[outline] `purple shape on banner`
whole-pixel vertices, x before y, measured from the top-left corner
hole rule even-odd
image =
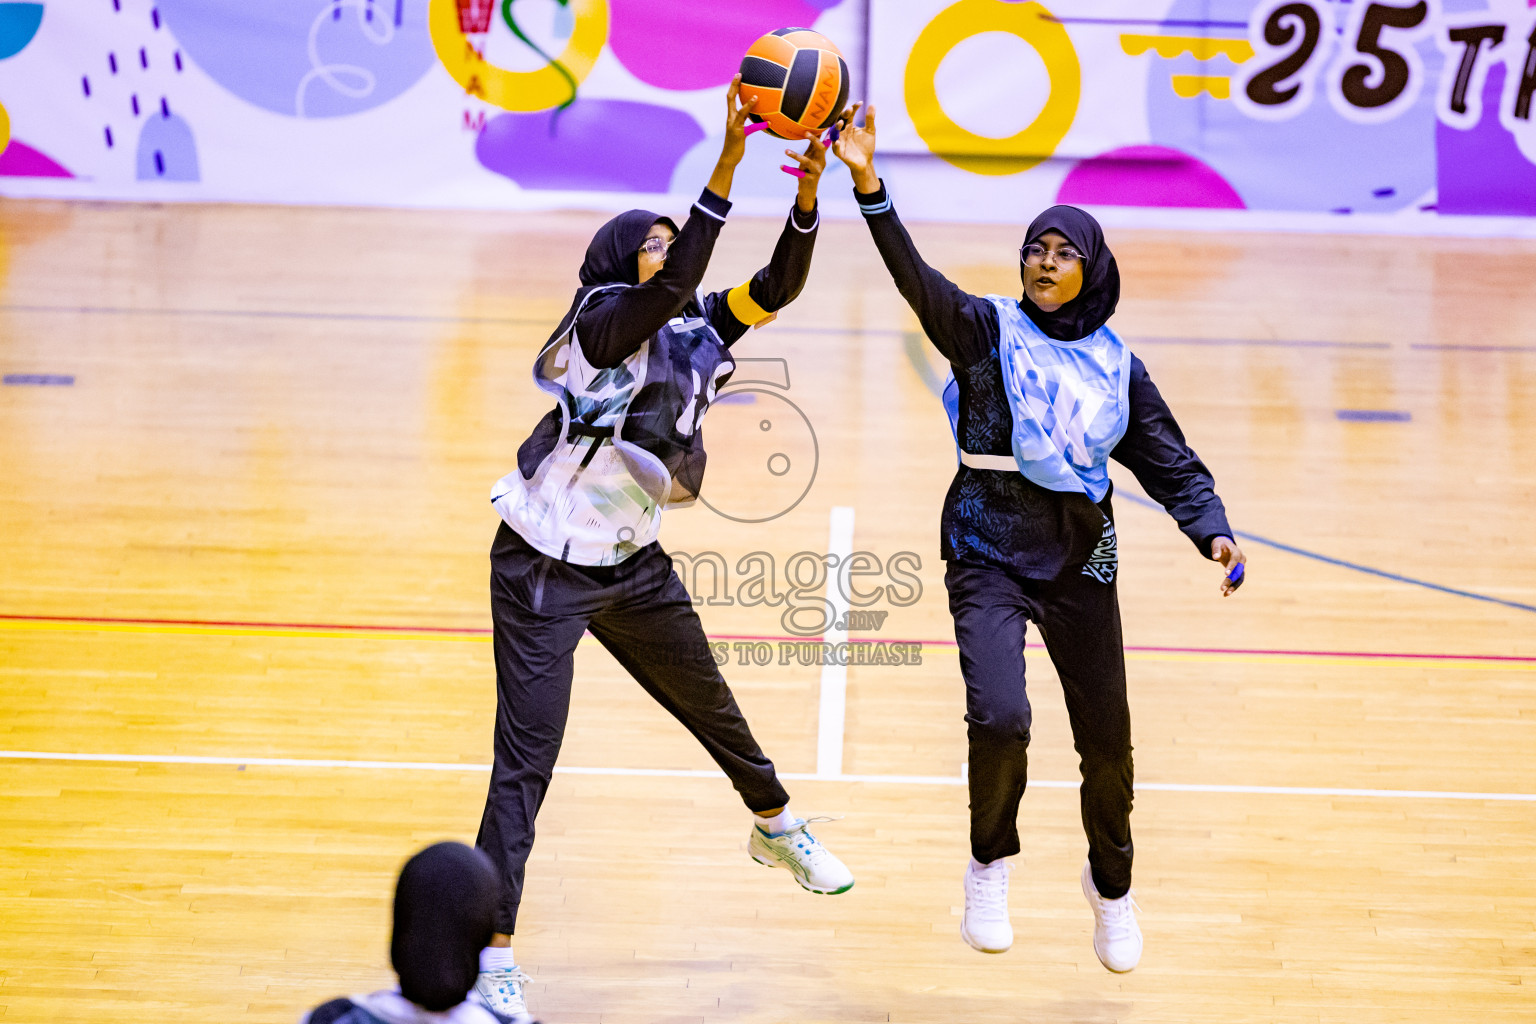
[[[1483,114],[1478,124],[1471,129],[1461,130],[1436,122],[1436,137],[1438,196],[1438,212],[1445,214],[1478,215],[1536,215],[1536,166],[1522,153],[1513,136],[1500,122],[1498,113],[1505,71],[1503,63],[1490,67],[1483,93]]]
[[[45,177],[74,178],[73,174],[50,157],[18,140],[12,139],[6,149],[0,155],[0,176],[15,177]]]
[[[1216,171],[1197,159],[1176,150],[1160,146],[1139,145],[1120,148],[1082,161],[1066,175],[1057,195],[1057,202],[1157,207],[1211,208],[1243,209],[1245,205],[1240,195]]]
[[[136,175],[138,180],[191,181],[200,180],[198,151],[190,124],[180,116],[165,113],[159,116],[150,116],[141,128],[136,155]]]
[[[759,37],[778,28],[811,25],[824,10],[837,6],[841,0],[756,0],[750,3],[723,3],[718,0],[610,0],[611,27],[609,45],[623,66],[644,83],[670,90],[690,90],[725,85],[737,71],[748,47]]]
[[[321,118],[355,115],[378,107],[405,92],[439,64],[427,28],[427,0],[418,0],[400,11],[401,18],[373,17],[374,3],[357,0],[160,0],[157,4],[179,45],[175,60],[180,71],[182,50],[221,86],[247,102],[282,115]]]
[[[675,165],[705,134],[691,116],[676,109],[631,101],[582,98],[565,110],[502,114],[488,121],[476,141],[476,156],[487,169],[510,178],[526,189],[619,191],[666,193]]]

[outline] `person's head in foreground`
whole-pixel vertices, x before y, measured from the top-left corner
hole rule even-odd
[[[497,1019],[481,1005],[466,1001],[479,972],[479,954],[492,938],[500,880],[490,860],[480,851],[456,842],[443,842],[425,848],[406,861],[396,886],[390,956],[399,980],[399,989],[332,1000],[312,1010],[300,1024],[494,1024]]]

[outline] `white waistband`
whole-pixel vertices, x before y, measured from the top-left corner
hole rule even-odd
[[[1019,472],[1019,467],[1013,456],[990,455],[970,453],[960,450],[959,457],[961,464],[974,469],[983,469],[1008,472]]]

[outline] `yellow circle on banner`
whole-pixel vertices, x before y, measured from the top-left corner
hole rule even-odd
[[[1067,31],[1041,3],[1018,3],[1005,0],[960,0],[935,16],[915,41],[905,72],[905,99],[910,120],[930,151],[952,165],[980,174],[1003,175],[1025,171],[1051,156],[1073,123],[1081,95],[1081,67]],[[941,62],[956,45],[978,34],[996,31],[1012,33],[1037,50],[1048,72],[1051,87],[1043,110],[1029,126],[1013,136],[999,139],[978,135],[959,126],[941,109],[934,82]]]
[[[3,154],[8,147],[11,138],[10,125],[8,114],[3,104],[0,104],[0,154]]]
[[[566,103],[571,97],[571,84],[553,65],[529,72],[512,71],[485,62],[460,29],[457,0],[429,0],[429,29],[434,47],[445,68],[466,92],[505,110],[524,112],[544,110]],[[570,0],[575,25],[566,47],[556,58],[579,84],[591,71],[609,34],[609,14],[606,0]]]

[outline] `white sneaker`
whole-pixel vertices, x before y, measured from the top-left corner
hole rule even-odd
[[[791,871],[802,888],[818,894],[840,894],[854,887],[854,878],[848,868],[809,832],[806,820],[798,819],[791,828],[779,835],[771,835],[754,823],[748,846],[749,855],[759,863],[771,867],[785,867]]]
[[[1135,916],[1139,908],[1130,892],[1118,899],[1104,899],[1097,891],[1089,864],[1085,862],[1081,877],[1083,892],[1096,917],[1093,943],[1096,954],[1103,965],[1112,972],[1122,973],[1131,971],[1138,965],[1144,942]]]
[[[1010,864],[1001,859],[979,869],[972,858],[968,863],[964,878],[965,906],[961,929],[962,938],[972,947],[984,953],[1004,953],[1012,946],[1013,934],[1007,904],[1007,898]]]
[[[504,1024],[539,1024],[527,1010],[523,987],[532,979],[519,968],[513,967],[480,972],[471,995]]]

